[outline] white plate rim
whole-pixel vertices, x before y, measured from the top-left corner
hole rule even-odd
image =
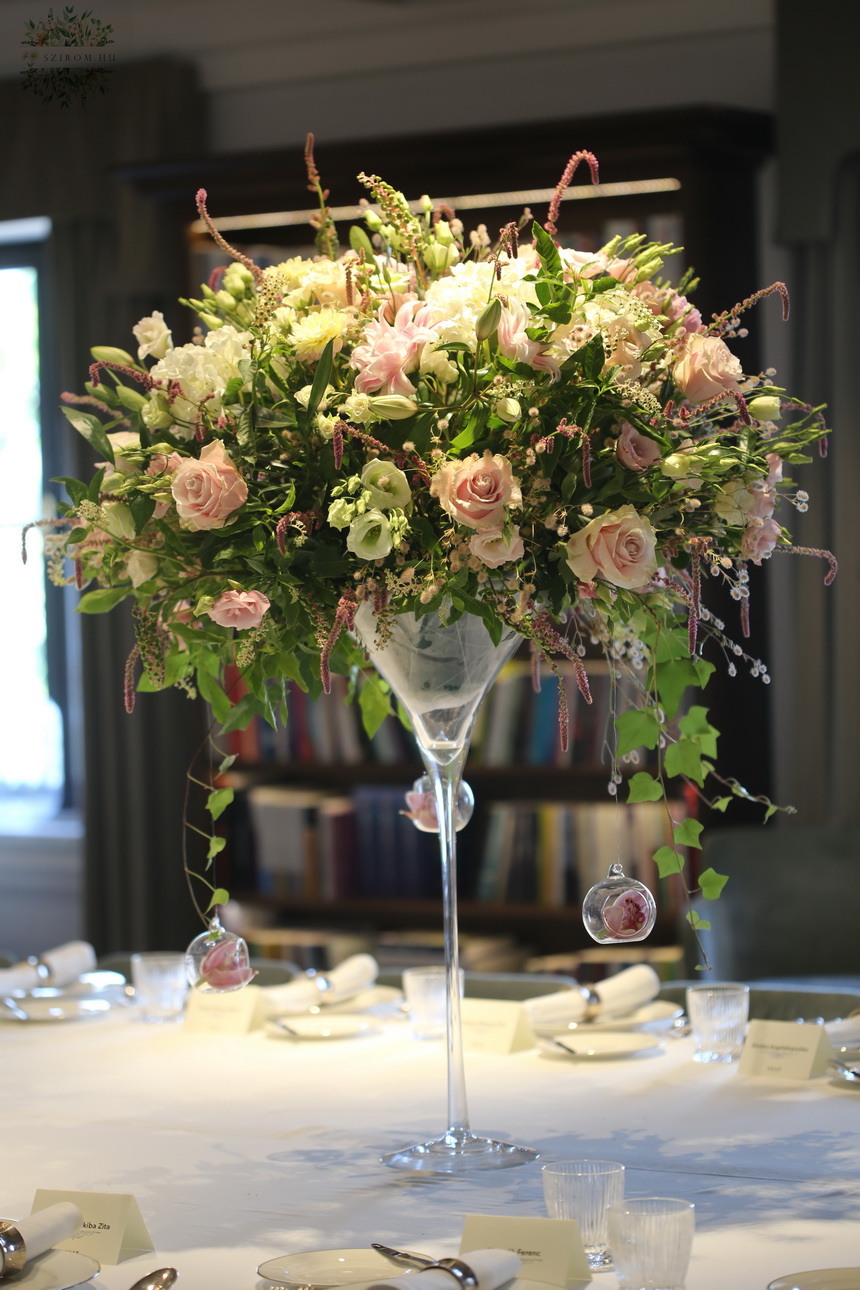
[[[4,1009],[0,1009],[0,1020],[6,1020],[23,1024],[42,1024],[83,1020],[103,1015],[113,1008],[112,1001],[104,997],[46,996],[27,995],[18,997],[9,995],[19,1001],[22,1010],[28,1014],[26,1018],[18,1017]]]
[[[647,1030],[667,1028],[684,1013],[683,1007],[666,1000],[655,1000],[629,1013],[625,1014],[576,1023],[544,1025],[538,1023],[534,1028],[537,1033],[543,1035],[559,1035],[564,1033]]]
[[[860,1267],[844,1267],[825,1269],[811,1269],[778,1277],[768,1284],[767,1290],[856,1290]],[[833,1273],[841,1278],[845,1274],[850,1274],[853,1279],[850,1283],[842,1279],[834,1280]],[[810,1277],[817,1278],[813,1281],[805,1280]],[[823,1276],[828,1279],[822,1281]]]
[[[16,1276],[9,1284],[29,1290],[65,1290],[86,1282],[97,1276],[101,1270],[101,1264],[93,1257],[76,1252],[57,1249],[51,1249],[29,1262],[21,1273]],[[43,1279],[42,1273],[50,1272],[52,1265],[58,1265],[56,1273],[48,1280]],[[70,1269],[67,1273],[60,1269],[65,1266]]]
[[[266,1025],[266,1033],[272,1037],[300,1042],[321,1042],[360,1037],[379,1032],[382,1024],[378,1018],[357,1013],[334,1013],[328,1010],[324,1014],[286,1014],[281,1018],[271,1018]],[[333,1021],[335,1025],[333,1032],[326,1033],[326,1027],[330,1027]],[[296,1032],[291,1034],[285,1027],[291,1027]],[[336,1023],[349,1023],[342,1026]]]
[[[357,1287],[370,1285],[381,1277],[381,1273],[373,1274],[362,1280],[326,1280],[314,1281],[304,1278],[284,1276],[273,1277],[264,1270],[277,1263],[283,1264],[290,1261],[325,1255],[333,1258],[339,1255],[350,1256],[361,1255],[369,1259],[379,1258],[381,1271],[398,1277],[416,1273],[418,1269],[406,1267],[398,1267],[384,1256],[364,1247],[338,1247],[302,1251],[274,1256],[257,1266],[256,1271],[259,1276],[273,1284],[288,1287],[300,1287],[325,1290],[329,1287],[339,1287],[346,1286]]]
[[[657,1052],[663,1050],[663,1042],[658,1036],[636,1031],[632,1032],[600,1032],[592,1036],[574,1033],[556,1037],[556,1042],[562,1046],[543,1044],[542,1048],[546,1053],[563,1058],[567,1056],[574,1060],[608,1060],[630,1056],[643,1052]],[[568,1043],[582,1042],[590,1046],[578,1052],[567,1048],[566,1039]]]

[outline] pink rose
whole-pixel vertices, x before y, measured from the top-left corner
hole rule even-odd
[[[482,458],[474,453],[462,461],[448,461],[435,475],[431,483],[430,494],[438,498],[443,508],[458,522],[479,530],[500,529],[504,522],[506,507],[519,507],[522,502],[519,480],[513,475],[510,461],[503,456],[485,451]]]
[[[694,404],[702,403],[716,395],[730,391],[737,391],[743,374],[740,362],[720,338],[696,333],[688,335],[683,352],[674,369],[674,380],[683,395]]]
[[[270,606],[270,601],[265,595],[257,591],[242,592],[230,588],[218,598],[207,612],[209,617],[222,626],[235,628],[241,630],[257,627]]]
[[[633,938],[645,927],[649,914],[648,902],[644,893],[636,890],[630,890],[625,892],[611,904],[603,908],[601,916],[606,930],[611,936],[621,939]]]
[[[220,441],[214,441],[203,448],[199,459],[183,458],[170,485],[182,526],[192,530],[207,530],[223,527],[228,516],[244,504],[247,498],[247,486]]]
[[[502,530],[483,530],[474,534],[469,543],[470,552],[488,566],[492,568],[520,559],[524,554],[524,544],[519,535],[519,528],[515,526],[510,541],[505,540]]]
[[[616,447],[616,455],[621,464],[631,470],[640,471],[645,469],[660,458],[660,448],[653,440],[642,434],[634,427],[626,421],[621,423],[621,428]]]
[[[250,966],[246,943],[240,939],[226,939],[212,946],[203,959],[200,968],[200,979],[213,990],[231,990],[247,985],[257,973]]]
[[[615,511],[596,518],[572,536],[567,544],[567,563],[578,580],[589,583],[598,575],[614,585],[633,590],[645,586],[657,571],[658,565],[655,552],[656,535],[649,521],[638,514],[632,505],[627,504]]]
[[[755,565],[760,565],[762,561],[771,555],[779,540],[781,531],[780,526],[773,518],[767,518],[759,525],[750,525],[744,532],[741,545],[741,554],[744,559],[751,560]]]

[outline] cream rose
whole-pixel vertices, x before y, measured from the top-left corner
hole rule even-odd
[[[192,530],[208,530],[223,527],[229,515],[244,504],[247,498],[247,486],[220,441],[214,441],[203,448],[199,459],[183,458],[172,480],[171,491],[182,526]]]
[[[684,396],[696,405],[718,394],[738,390],[743,374],[740,362],[721,339],[693,332],[688,336],[684,350],[674,369],[674,380]]]
[[[522,505],[520,482],[513,474],[510,461],[502,455],[492,454],[487,449],[481,457],[474,453],[462,461],[448,461],[435,475],[431,483],[430,492],[456,521],[479,530],[500,529],[505,521],[506,507],[515,508]]]
[[[625,505],[617,510],[596,518],[571,537],[566,546],[568,565],[579,581],[588,582],[599,576],[616,586],[631,590],[645,586],[657,571],[658,565],[655,550],[656,536],[649,521],[638,514],[632,505]]]
[[[209,617],[219,625],[243,630],[257,627],[270,607],[270,601],[264,594],[257,591],[243,592],[230,588],[216,600],[207,612]]]
[[[524,551],[524,545],[519,533],[519,527],[514,527],[510,542],[505,539],[502,531],[484,530],[473,535],[469,543],[470,552],[486,565],[493,568],[522,558]]]

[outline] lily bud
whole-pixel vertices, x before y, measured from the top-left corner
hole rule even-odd
[[[751,416],[758,421],[775,421],[780,419],[780,401],[778,396],[772,395],[761,395],[750,400],[747,405]]]
[[[393,395],[370,397],[370,405],[374,416],[383,420],[399,420],[409,418],[417,412],[418,406],[416,402],[402,395],[391,394]]]
[[[507,423],[512,424],[519,420],[521,416],[521,406],[517,399],[511,398],[504,398],[495,402],[494,409],[497,416]]]
[[[96,361],[105,362],[112,362],[128,366],[136,367],[139,366],[134,358],[126,351],[119,348],[104,346],[96,346],[91,348],[90,353]]]
[[[479,316],[476,323],[476,336],[479,343],[485,341],[496,332],[500,321],[502,308],[501,302],[498,297],[494,297],[487,305]]]

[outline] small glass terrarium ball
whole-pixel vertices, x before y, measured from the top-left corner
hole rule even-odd
[[[256,974],[250,963],[249,952],[245,940],[234,933],[224,930],[215,919],[209,929],[196,937],[189,945],[186,951],[186,974],[191,986],[202,992],[228,992],[240,989],[249,983]]]
[[[592,887],[584,899],[582,913],[584,925],[592,938],[599,943],[623,943],[645,939],[653,929],[656,917],[656,906],[652,893],[641,883],[625,875],[621,864],[615,863],[610,866],[607,877]]]
[[[425,774],[416,780],[411,791],[405,794],[407,809],[404,813],[421,832],[438,833],[438,826],[435,797],[430,777]],[[455,829],[459,832],[471,819],[474,809],[474,796],[470,787],[465,781],[461,781],[455,809]]]

